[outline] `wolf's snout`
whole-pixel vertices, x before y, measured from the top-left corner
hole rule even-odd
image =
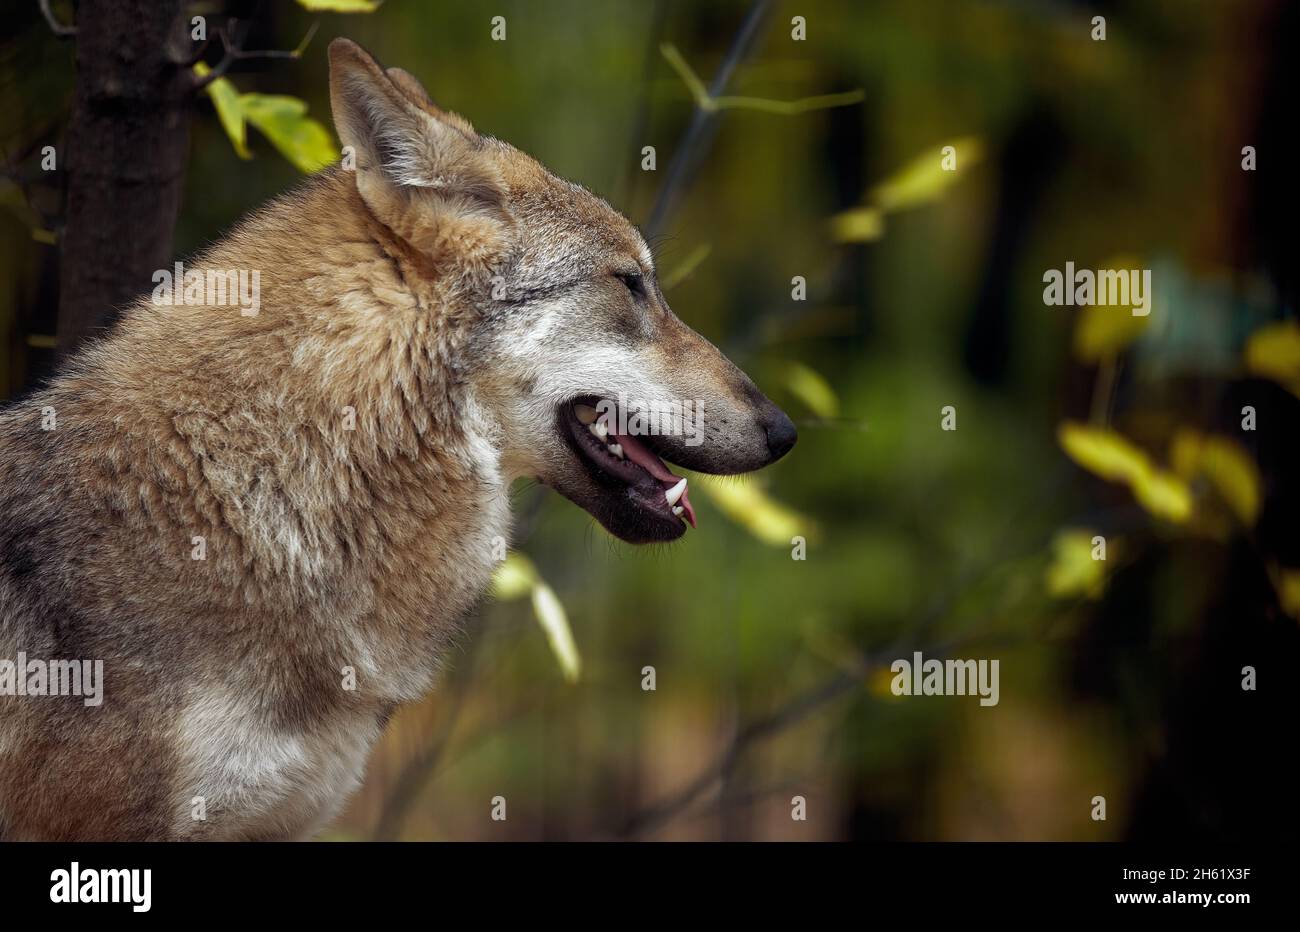
[[[759,412],[758,421],[764,431],[770,458],[769,463],[780,459],[793,448],[797,440],[797,430],[791,419],[779,408],[768,400],[763,409]]]

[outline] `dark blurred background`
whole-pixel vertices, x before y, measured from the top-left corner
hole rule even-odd
[[[1300,587],[1295,442],[1300,416],[1290,81],[1300,8],[1291,2],[798,1],[762,7],[752,42],[735,52],[724,106],[700,119],[680,62],[707,84],[727,61],[753,5],[741,2],[387,2],[374,11],[343,15],[283,2],[194,4],[215,25],[232,16],[247,26],[246,49],[292,49],[318,24],[300,59],[237,60],[224,76],[235,92],[296,97],[329,128],[325,46],[341,34],[420,77],[438,102],[602,195],[650,231],[667,296],[681,318],[718,344],[801,423],[800,446],[775,468],[745,483],[699,483],[700,529],[669,549],[637,550],[611,541],[584,513],[536,488],[519,488],[515,573],[474,620],[440,690],[396,716],[335,836],[341,839],[1244,839],[1297,837],[1293,764]],[[54,36],[34,1],[8,4],[0,53],[0,393],[9,398],[40,382],[55,366],[62,200],[59,173],[40,171],[41,146],[60,146],[73,99],[73,43]],[[310,156],[249,126],[247,160],[238,156],[207,95],[195,99],[175,258],[217,240],[243,213],[297,183]],[[888,664],[913,652],[999,660],[1001,702],[987,709],[970,697],[894,697]],[[1065,266],[1152,269],[1152,313],[1044,306],[1043,273]],[[1058,442],[1065,421],[1085,425],[1093,444],[1147,461],[1140,479],[1170,483],[1189,509],[1151,509],[1137,482],[1108,481]],[[494,796],[508,799],[508,821],[490,820]],[[1108,541],[1104,563],[1089,557],[1095,535]],[[793,796],[805,797],[807,821],[791,819]],[[946,405],[956,408],[957,430],[939,429]],[[506,40],[492,40],[492,16],[505,17]],[[957,171],[941,170],[946,145],[955,146]],[[643,146],[655,146],[656,170],[642,170]],[[793,277],[806,281],[806,300],[792,300]],[[1246,666],[1257,670],[1257,689],[1241,688]],[[686,166],[665,197],[674,158]]]

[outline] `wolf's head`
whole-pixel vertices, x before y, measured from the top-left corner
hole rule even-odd
[[[506,475],[536,477],[588,511],[615,535],[634,543],[678,538],[695,518],[684,480],[671,473],[664,460],[705,473],[732,474],[754,470],[781,458],[796,442],[795,426],[742,371],[673,314],[659,286],[652,257],[638,230],[599,197],[550,173],[531,158],[501,141],[478,134],[467,121],[436,106],[416,79],[399,69],[384,70],[353,42],[337,38],[330,46],[332,108],[340,139],[355,159],[356,186],[365,204],[420,280],[409,283],[436,312],[455,315],[448,325],[464,329],[465,358],[458,363],[497,444]]]

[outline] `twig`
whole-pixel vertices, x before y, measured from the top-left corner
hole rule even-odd
[[[746,96],[716,96],[709,92],[675,46],[670,43],[664,43],[660,46],[662,55],[677,72],[695,100],[698,107],[710,113],[727,109],[749,109],[781,115],[795,115],[814,110],[845,106],[861,102],[865,99],[865,91],[861,89],[833,94],[812,96],[788,101]]]
[[[642,834],[668,822],[693,804],[710,789],[724,781],[749,748],[798,723],[820,709],[858,687],[870,674],[883,665],[885,658],[897,659],[900,648],[878,652],[876,657],[864,655],[858,659],[857,669],[838,673],[819,685],[797,696],[773,712],[750,723],[738,731],[735,738],[716,760],[685,787],[635,814],[618,833],[618,837],[631,837]],[[998,640],[990,637],[967,637],[927,651],[927,656],[942,657],[958,647],[982,640]]]
[[[674,203],[679,190],[687,180],[703,147],[717,111],[701,106],[697,97],[695,109],[687,131],[670,164],[648,220],[644,226],[644,233],[648,237],[658,233]],[[755,0],[707,91],[707,96],[712,99],[722,95],[735,69],[750,47],[770,4],[770,0]]]
[[[50,5],[50,0],[39,0],[39,7],[52,32],[59,38],[71,38],[77,34],[77,27],[63,24],[55,17]]]
[[[676,267],[661,277],[660,286],[664,291],[668,291],[687,279],[706,258],[710,255],[712,247],[708,242],[698,246]]]
[[[185,67],[192,67],[198,63],[203,57],[211,43],[211,38],[205,38],[192,53],[188,57],[180,59],[177,63]]]
[[[218,32],[224,51],[223,57],[208,73],[195,81],[192,90],[198,93],[226,73],[235,61],[254,59],[297,59],[301,57],[306,47],[314,36],[318,28],[318,23],[313,22],[304,38],[294,50],[245,50],[242,46],[247,37],[249,24],[230,19]]]

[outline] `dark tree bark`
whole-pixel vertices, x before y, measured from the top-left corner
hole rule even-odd
[[[188,65],[188,27],[182,0],[80,0],[76,15],[76,88],[63,162],[68,174],[65,225],[61,243],[60,299],[57,332],[59,354],[66,356],[113,319],[118,308],[152,287],[152,273],[169,266],[186,165],[193,77]]]

